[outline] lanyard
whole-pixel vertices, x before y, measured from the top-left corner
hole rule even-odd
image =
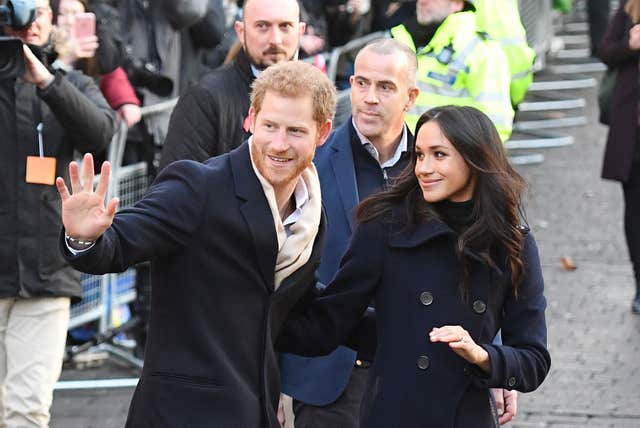
[[[43,140],[42,136],[43,124],[41,121],[36,127],[37,132],[38,134],[38,138],[39,156],[40,158],[44,157]]]

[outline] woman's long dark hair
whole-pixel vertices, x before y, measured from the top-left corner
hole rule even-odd
[[[462,295],[466,297],[468,293],[468,267],[463,253],[468,250],[481,256],[491,264],[495,264],[493,249],[506,248],[506,261],[516,293],[524,274],[524,267],[521,257],[524,240],[523,234],[519,227],[524,217],[521,202],[526,186],[525,180],[512,168],[494,125],[486,115],[473,107],[453,106],[444,106],[431,109],[423,114],[417,122],[415,137],[426,122],[435,122],[447,139],[462,156],[475,179],[475,187],[473,195],[473,222],[458,238],[456,251],[463,266],[461,286]],[[359,205],[357,211],[357,222],[366,222],[379,217],[389,217],[393,207],[403,203],[407,217],[403,220],[409,225],[437,219],[438,215],[430,203],[425,201],[415,173],[416,157],[414,152],[408,165],[392,188],[368,198]]]

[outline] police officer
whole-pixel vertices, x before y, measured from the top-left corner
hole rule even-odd
[[[418,83],[420,93],[413,108],[407,114],[407,122],[412,130],[420,114],[432,107],[451,104],[472,106],[481,110],[492,119],[503,141],[507,140],[512,130],[514,112],[511,104],[510,93],[510,82],[511,76],[506,56],[497,42],[488,39],[486,34],[478,31],[474,6],[470,2],[461,0],[417,0],[416,5],[416,15],[409,18],[404,23],[392,28],[391,33],[393,37],[409,46],[418,54]]]

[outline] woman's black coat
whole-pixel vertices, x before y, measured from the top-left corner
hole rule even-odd
[[[517,299],[504,266],[493,268],[474,254],[467,254],[470,264],[470,290],[465,301],[459,295],[460,264],[454,250],[455,233],[443,223],[435,221],[412,227],[400,226],[379,219],[360,225],[355,232],[349,249],[333,282],[322,296],[289,320],[277,343],[280,350],[309,356],[328,353],[340,344],[347,343],[370,301],[375,299],[377,318],[377,341],[375,362],[369,372],[369,383],[362,403],[361,427],[439,427],[481,428],[494,426],[489,395],[490,387],[532,391],[542,383],[550,368],[550,357],[546,347],[545,298],[543,294],[543,280],[535,241],[530,234],[526,235],[523,259],[526,268],[524,280],[520,285]],[[453,352],[445,343],[430,343],[428,335],[432,328],[459,324],[468,331],[475,342],[484,347],[490,356],[491,374],[487,376]],[[493,345],[492,340],[500,328],[504,345]]]
[[[632,50],[629,46],[629,29],[632,25],[629,17],[624,10],[623,4],[627,2],[621,2],[621,5],[609,24],[607,31],[599,46],[599,54],[604,63],[609,67],[617,70],[616,84],[611,99],[609,119],[609,132],[603,162],[602,174],[603,178],[626,182],[630,174],[634,157],[638,157],[640,150],[637,146],[638,134],[639,69],[640,50]]]

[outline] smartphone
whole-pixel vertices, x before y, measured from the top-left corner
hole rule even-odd
[[[73,35],[76,39],[90,36],[94,36],[96,33],[96,18],[94,13],[89,12],[87,13],[80,13],[76,15],[73,27]]]

